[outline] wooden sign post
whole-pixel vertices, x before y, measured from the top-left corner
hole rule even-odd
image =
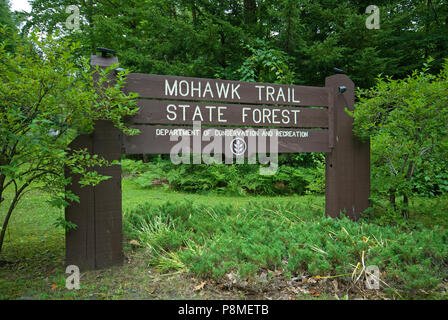
[[[336,218],[343,212],[353,220],[357,220],[369,205],[370,179],[370,154],[369,143],[361,143],[353,134],[353,120],[344,109],[353,110],[354,100],[354,83],[345,75],[336,75],[326,78],[326,87],[316,87],[219,80],[131,73],[128,77],[125,91],[139,93],[139,113],[129,119],[131,126],[142,131],[139,135],[122,137],[110,122],[100,121],[96,123],[94,133],[89,136],[80,136],[72,143],[72,147],[82,147],[109,160],[119,160],[122,152],[129,154],[168,154],[177,142],[173,137],[196,135],[200,138],[212,131],[222,136],[240,126],[247,136],[240,138],[247,143],[249,135],[258,135],[260,130],[275,128],[278,141],[278,153],[315,152],[326,152],[326,215]],[[100,168],[99,173],[113,177],[94,187],[79,188],[76,176],[72,177],[73,183],[71,190],[80,197],[80,203],[74,203],[66,208],[66,219],[78,225],[78,229],[69,231],[66,238],[67,263],[76,265],[84,269],[96,269],[122,263],[121,198],[121,167],[115,166],[110,168]],[[92,63],[105,67],[117,62],[117,58],[92,57]],[[197,130],[192,127],[197,122],[205,126]],[[231,146],[223,144],[221,150],[225,150]],[[250,156],[248,149],[243,156]]]
[[[103,181],[94,187],[88,186],[80,188],[78,175],[71,176],[72,182],[70,189],[73,193],[79,196],[79,203],[73,202],[65,209],[65,219],[77,225],[76,229],[72,229],[66,233],[66,265],[76,265],[82,270],[100,269],[119,264],[123,262],[122,243],[122,204],[121,181],[121,166],[115,165],[110,167],[95,168],[99,174],[112,177],[110,179]],[[121,159],[121,138],[120,131],[114,127],[110,121],[96,121],[94,133],[87,135],[79,135],[71,144],[71,149],[87,148],[90,153],[99,155],[110,161]],[[116,57],[106,57],[92,56],[91,65],[99,65],[102,69],[119,62]]]
[[[326,86],[329,91],[329,120],[331,124],[329,142],[330,152],[326,153],[326,215],[333,217],[338,217],[342,211],[353,220],[358,220],[362,212],[369,207],[370,185],[370,142],[362,143],[353,135],[353,119],[346,113],[345,108],[353,112],[354,102],[354,83],[345,75],[340,74],[332,76],[326,78]],[[346,91],[341,93],[339,88],[345,87]]]

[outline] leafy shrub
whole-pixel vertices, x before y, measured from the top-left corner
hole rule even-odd
[[[413,191],[418,194],[423,196],[432,197],[434,196],[448,193],[448,164],[446,159],[441,161],[428,161],[424,162],[419,170],[415,173],[415,177],[413,183]]]
[[[122,173],[126,175],[133,175],[140,174],[147,171],[148,170],[147,165],[140,160],[122,159],[121,164],[122,169]]]
[[[358,90],[359,103],[355,107],[353,114],[354,118],[354,132],[361,138],[371,137],[372,149],[372,187],[376,194],[389,197],[391,205],[396,208],[401,206],[403,215],[407,216],[409,212],[409,199],[417,192],[429,194],[446,191],[447,185],[444,179],[448,173],[446,166],[446,155],[448,151],[448,133],[446,124],[448,120],[448,60],[446,60],[441,71],[437,76],[429,73],[431,60],[430,58],[421,70],[416,70],[410,75],[404,79],[394,79],[390,77],[378,77],[376,86],[369,90]],[[398,195],[403,197],[402,203],[395,202]]]
[[[222,194],[244,195],[245,194],[268,195],[291,194],[304,194],[308,192],[322,193],[324,189],[325,177],[324,164],[319,158],[297,157],[308,165],[302,166],[281,165],[275,175],[259,175],[259,165],[244,164],[239,165],[213,164],[209,165],[203,164],[191,164],[175,165],[168,161],[160,159],[149,163],[127,159],[122,160],[122,173],[137,176],[136,183],[143,188],[147,188],[167,182],[173,190],[198,193],[205,192],[211,192]],[[286,158],[285,162],[293,160]]]

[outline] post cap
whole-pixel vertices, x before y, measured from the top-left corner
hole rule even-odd
[[[102,57],[107,57],[109,54],[113,56],[116,54],[115,50],[101,47],[97,47],[96,50],[97,52],[101,52]]]

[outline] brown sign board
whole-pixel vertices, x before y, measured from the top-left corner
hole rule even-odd
[[[122,136],[111,122],[96,121],[94,134],[78,137],[72,144],[72,148],[86,148],[110,161],[120,159],[123,152],[129,154],[167,154],[188,146],[191,154],[204,153],[229,155],[229,150],[237,157],[249,157],[255,152],[272,154],[272,142],[278,141],[277,153],[312,152],[326,152],[325,211],[327,216],[338,217],[344,211],[352,220],[357,220],[369,205],[370,179],[370,154],[369,143],[360,142],[353,134],[353,120],[344,110],[353,110],[354,100],[354,83],[344,74],[326,77],[326,87],[314,87],[230,81],[131,73],[128,77],[125,91],[139,93],[139,114],[129,119],[132,127],[139,129],[141,133],[135,136]],[[66,176],[74,181],[70,189],[79,196],[79,203],[73,202],[65,209],[67,220],[76,222],[77,228],[67,232],[66,263],[78,265],[83,269],[97,269],[122,263],[121,170],[120,165],[100,169],[98,173],[112,177],[94,187],[80,188],[78,177],[67,171]],[[92,56],[91,64],[106,67],[118,62],[116,58]],[[199,120],[203,126],[197,128],[195,120]],[[318,107],[322,108],[302,108],[301,106]],[[253,125],[259,128],[245,128]]]
[[[131,73],[127,77],[126,91],[138,93],[140,97],[145,98],[203,101],[212,101],[240,103],[284,105],[313,106],[329,106],[329,93],[326,87],[317,87],[277,84],[271,84],[252,82],[243,82],[224,80],[158,75]]]
[[[148,126],[134,125],[130,127],[141,130],[140,134],[133,136],[124,136],[124,149],[126,154],[168,154],[172,151],[174,146],[182,142],[190,145],[192,153],[196,153],[193,147],[194,141],[200,141],[201,146],[198,153],[200,153],[205,146],[213,142],[216,137],[220,137],[222,144],[221,150],[223,154],[230,147],[226,144],[234,138],[242,138],[247,144],[249,139],[258,139],[256,144],[258,147],[258,141],[264,138],[266,142],[266,149],[270,150],[270,141],[272,141],[268,134],[276,135],[278,142],[278,152],[283,153],[306,152],[329,152],[328,141],[328,130],[324,129],[264,129],[242,128],[232,128],[204,127],[197,129],[193,127],[167,126]]]
[[[132,123],[139,124],[187,124],[191,125],[194,121],[199,121],[204,125],[225,125],[277,127],[297,127],[308,128],[312,127],[323,128],[328,128],[328,109],[287,107],[282,107],[270,106],[214,103],[156,100],[144,100],[140,99],[136,102],[139,108],[139,113],[128,120]]]

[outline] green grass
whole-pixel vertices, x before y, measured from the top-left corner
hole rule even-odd
[[[2,258],[12,262],[0,267],[0,299],[32,298],[37,299],[154,299],[225,297],[226,292],[217,295],[216,290],[198,292],[194,290],[195,281],[225,282],[229,274],[254,286],[260,285],[260,275],[266,274],[269,281],[300,276],[329,276],[351,287],[351,276],[343,275],[352,272],[358,262],[379,265],[383,279],[391,288],[383,284],[381,292],[389,297],[446,299],[447,258],[448,252],[447,242],[448,202],[446,197],[430,199],[417,199],[412,202],[411,219],[406,223],[395,223],[393,219],[385,219],[379,207],[368,218],[356,223],[345,219],[336,220],[324,218],[324,196],[240,197],[186,194],[160,188],[142,189],[131,179],[123,179],[123,203],[125,234],[125,253],[129,260],[123,267],[84,273],[81,282],[81,291],[65,290],[64,231],[52,225],[63,212],[48,205],[45,200],[49,198],[37,190],[29,193],[19,205],[11,221]],[[245,294],[234,292],[231,297],[244,298]],[[320,298],[334,296],[331,292],[323,292]],[[338,297],[352,296],[348,289]],[[139,245],[131,245],[130,240],[137,240]],[[4,208],[0,209],[0,218],[4,217]],[[296,298],[314,298],[303,295]]]
[[[82,291],[71,291],[65,290],[65,266],[64,262],[65,246],[64,230],[60,227],[55,227],[56,218],[63,216],[63,210],[52,207],[45,201],[50,199],[48,195],[38,190],[33,190],[27,194],[17,207],[11,218],[7,232],[1,258],[11,263],[0,267],[0,299],[32,298],[37,299],[83,299],[146,298],[198,298],[191,287],[193,281],[182,278],[175,278],[176,287],[165,275],[160,282],[155,271],[150,278],[148,276],[147,262],[143,252],[131,252],[130,246],[125,242],[125,255],[135,257],[138,261],[130,265],[126,265],[122,268],[112,268],[108,270],[87,273],[83,279]],[[123,179],[123,211],[126,212],[144,202],[150,202],[154,204],[162,204],[168,201],[189,200],[204,204],[232,203],[236,205],[246,203],[251,199],[260,199],[273,197],[236,197],[197,195],[177,192],[161,189],[143,189],[134,183],[132,179]],[[124,286],[138,288],[138,294],[121,289],[126,278],[130,278]],[[0,221],[3,221],[6,211],[6,207],[0,207]],[[6,202],[12,197],[12,193],[8,189],[5,194]],[[280,197],[276,200],[283,201],[300,197]],[[99,281],[97,277],[97,273],[107,273]],[[165,287],[158,288],[156,284],[167,282]],[[154,283],[150,282],[154,278],[158,281]]]
[[[286,196],[232,196],[211,194],[197,194],[173,191],[162,188],[153,188],[149,189],[140,187],[136,184],[134,179],[122,179],[123,194],[122,198],[124,211],[145,202],[150,202],[154,204],[161,204],[167,201],[193,201],[199,204],[204,204],[215,205],[225,203],[232,203],[237,205],[259,200],[274,200],[279,202],[296,201],[300,201],[306,197],[294,195]],[[323,196],[317,197],[323,201]]]

